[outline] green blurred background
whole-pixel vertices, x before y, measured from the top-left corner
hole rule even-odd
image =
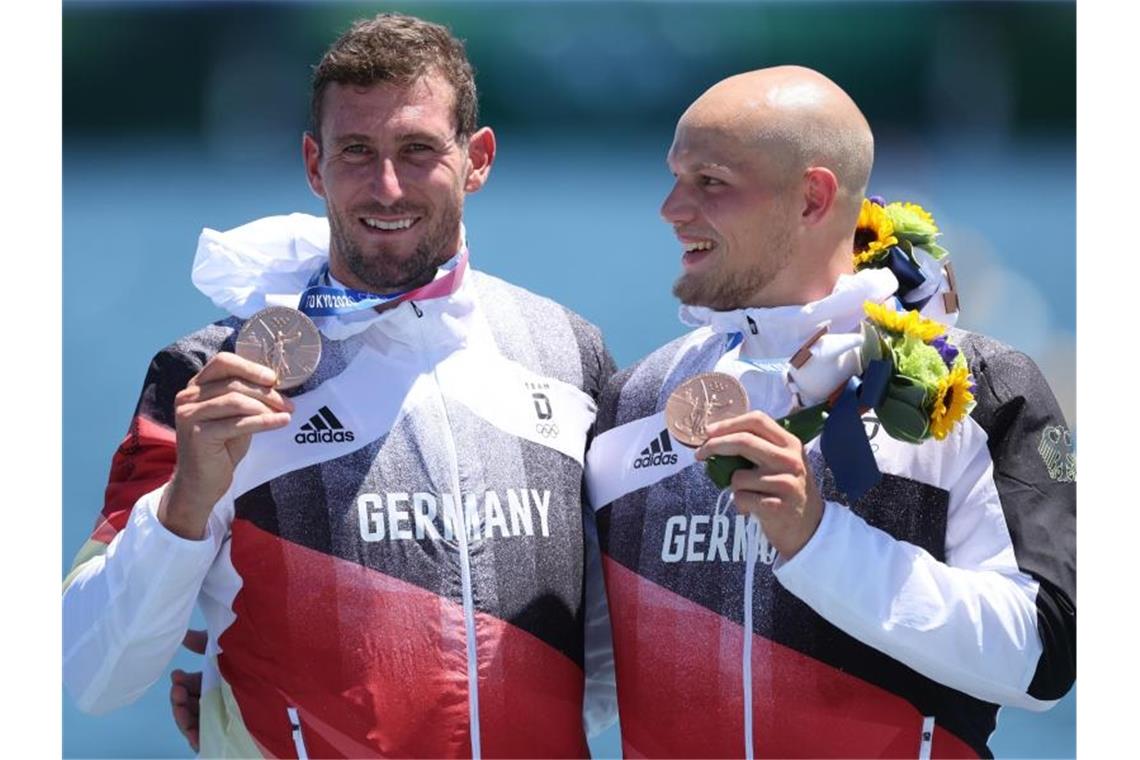
[[[1030,354],[1043,368],[1075,430],[1075,187],[1076,11],[1073,3],[865,2],[726,3],[656,2],[270,3],[72,2],[62,4],[64,155],[64,571],[99,513],[110,456],[126,430],[146,364],[157,348],[221,315],[189,282],[189,269],[200,228],[225,229],[263,215],[324,209],[306,188],[298,148],[307,117],[309,72],[330,42],[356,18],[395,9],[447,24],[466,42],[480,89],[481,119],[499,134],[500,152],[488,188],[468,201],[466,218],[475,266],[561,301],[601,326],[621,366],[683,332],[669,288],[679,269],[677,244],[656,213],[672,181],[663,162],[677,117],[701,91],[730,73],[793,62],[819,69],[845,88],[864,110],[877,137],[872,193],[921,203],[936,216],[954,259],[964,302],[960,326],[993,334]],[[170,757],[191,755],[169,717],[164,681],[135,704],[104,717],[83,716],[63,698],[65,757]],[[1075,693],[1048,714],[1003,710],[991,746],[999,757],[1074,757]],[[613,730],[592,744],[600,754],[613,755],[620,746]],[[172,666],[196,669],[194,657],[182,653]]]

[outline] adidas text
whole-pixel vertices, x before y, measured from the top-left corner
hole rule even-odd
[[[677,455],[674,453],[656,453],[658,454],[645,455],[638,458],[633,465],[635,469],[639,468],[662,465],[674,465],[677,461]]]
[[[301,444],[312,443],[350,442],[354,440],[354,435],[352,431],[338,430],[324,430],[320,431],[312,430],[314,431],[302,432],[297,433],[294,438],[295,442]]]

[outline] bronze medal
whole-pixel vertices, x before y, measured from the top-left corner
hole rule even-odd
[[[666,403],[665,414],[668,430],[679,443],[694,449],[704,444],[708,437],[706,429],[709,424],[722,421],[748,412],[748,395],[741,383],[731,375],[718,372],[708,372],[691,378],[680,385],[670,396]]]
[[[321,354],[321,337],[314,323],[304,314],[296,309],[280,306],[270,306],[256,313],[245,322],[238,334],[234,352],[243,358],[263,365],[275,371],[278,379],[276,388],[285,390],[299,386],[312,375],[319,363]]]

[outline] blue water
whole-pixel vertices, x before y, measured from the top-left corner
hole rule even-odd
[[[111,455],[125,433],[150,356],[173,339],[223,315],[190,285],[189,272],[198,233],[203,226],[225,229],[264,215],[302,211],[323,214],[322,203],[308,192],[299,159],[265,152],[264,146],[133,143],[68,144],[64,159],[64,568],[84,541],[98,514]],[[567,304],[601,327],[620,366],[683,332],[669,289],[679,269],[678,246],[656,212],[672,181],[663,164],[669,133],[617,139],[526,138],[500,134],[500,153],[487,189],[468,199],[466,220],[474,265]],[[957,262],[966,313],[962,326],[982,330],[1022,348],[1041,363],[1067,410],[1072,409],[1070,384],[1075,313],[1075,176],[1072,144],[976,145],[953,143],[896,146],[880,138],[872,189],[886,196],[919,201],[936,214]],[[102,718],[82,715],[63,698],[64,757],[187,757],[191,754],[170,720],[165,680],[134,704]],[[990,746],[999,757],[1075,757],[1075,692],[1046,714],[1004,709]],[[610,757],[620,754],[616,730],[591,743],[596,753]],[[195,670],[195,657],[181,652],[171,666]]]

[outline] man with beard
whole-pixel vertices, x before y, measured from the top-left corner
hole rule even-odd
[[[461,219],[464,197],[483,188],[495,157],[495,134],[477,126],[476,85],[461,43],[442,27],[396,14],[356,23],[326,54],[313,74],[312,130],[302,140],[309,186],[326,202],[328,222],[303,215],[263,219],[225,233],[204,231],[194,267],[194,283],[232,316],[167,346],[152,361],[129,433],[114,458],[101,520],[64,584],[64,678],[69,691],[83,711],[104,712],[134,700],[162,675],[182,639],[195,602],[208,623],[199,719],[202,754],[233,756],[580,756],[588,752],[583,727],[584,673],[593,650],[586,638],[585,607],[602,599],[583,577],[587,551],[580,496],[584,453],[598,393],[614,367],[596,329],[561,306],[470,268]],[[278,343],[299,343],[294,312],[263,311],[279,303],[298,305],[318,322],[320,361],[313,375],[287,392],[271,369],[235,355],[240,330],[261,322]]]
[[[973,371],[977,407],[947,438],[912,445],[877,434],[874,455],[883,479],[853,501],[839,491],[815,440],[806,446],[774,421],[794,408],[786,377],[793,354],[826,323],[834,335],[857,331],[865,302],[888,303],[901,287],[889,269],[853,270],[854,233],[872,165],[873,143],[868,123],[846,93],[816,71],[779,66],[731,77],[710,88],[683,114],[667,159],[676,181],[661,210],[682,245],[682,274],[675,286],[683,320],[696,329],[612,377],[599,404],[597,435],[587,457],[588,494],[597,514],[612,628],[623,745],[628,756],[908,756],[986,756],[999,704],[1045,710],[1068,691],[1075,677],[1075,488],[1072,477],[1050,466],[1045,439],[1069,435],[1057,403],[1033,362],[1025,356],[978,334],[950,331]],[[751,411],[707,427],[707,439],[694,452],[666,434],[665,402],[683,381],[713,370],[736,376],[747,391]],[[710,457],[744,456],[753,466],[735,471],[729,487],[719,493],[701,463]]]

